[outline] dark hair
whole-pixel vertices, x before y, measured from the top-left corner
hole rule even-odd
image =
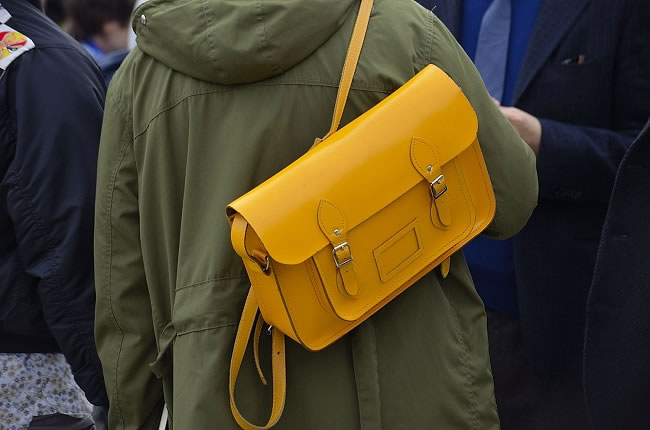
[[[111,21],[116,21],[123,26],[128,26],[132,14],[135,0],[64,0],[64,5],[66,13],[71,22],[72,28],[71,35],[77,39],[80,40],[102,33],[102,28],[105,23]]]
[[[59,25],[62,25],[65,20],[65,13],[63,7],[63,0],[48,0],[45,4],[45,12],[47,16]],[[42,1],[37,0],[39,4]]]

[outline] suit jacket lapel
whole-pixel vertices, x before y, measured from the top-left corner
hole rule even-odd
[[[458,39],[460,30],[463,0],[433,0],[434,7],[433,11],[448,28],[454,36]]]
[[[546,62],[585,7],[589,0],[542,0],[536,21],[518,77],[513,94],[513,106],[517,103],[519,99],[539,71]]]

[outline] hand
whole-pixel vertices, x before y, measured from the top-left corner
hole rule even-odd
[[[537,157],[539,154],[541,142],[542,129],[540,121],[534,116],[524,111],[514,107],[506,107],[500,106],[500,109],[514,128],[516,129],[520,136],[531,148]]]

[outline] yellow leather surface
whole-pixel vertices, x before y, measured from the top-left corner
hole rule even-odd
[[[228,214],[239,212],[253,228],[271,257],[277,262],[285,264],[300,264],[331,243],[318,224],[319,206],[322,200],[329,201],[341,210],[349,232],[412,188],[426,182],[411,160],[411,142],[413,138],[424,139],[436,148],[439,166],[444,166],[470,146],[475,139],[477,131],[477,120],[473,110],[459,88],[445,73],[435,66],[429,65],[415,77],[379,104],[334,134],[286,168],[250,192],[230,204]]]
[[[274,426],[280,418],[284,408],[286,397],[286,376],[284,335],[274,329],[272,335],[272,352],[273,404],[268,422],[264,425],[256,425],[246,420],[236,406],[235,397],[235,389],[239,371],[255,320],[258,308],[258,304],[252,289],[247,297],[238,329],[232,354],[229,372],[229,391],[231,411],[235,420],[243,429],[252,430],[267,430]]]
[[[424,252],[424,247],[423,238],[418,220],[414,219],[411,223],[395,234],[377,248],[373,250],[373,254],[380,278],[382,282],[386,283],[420,255]]]
[[[475,217],[470,197],[460,178],[452,174],[456,163],[452,162],[442,168],[449,176],[450,196],[453,192],[458,198],[453,201],[456,215],[454,222],[448,229],[439,229],[430,221],[430,204],[431,198],[429,184],[423,180],[416,187],[352,230],[348,235],[355,263],[362,277],[359,281],[362,286],[360,293],[354,299],[339,293],[331,277],[336,271],[333,259],[326,249],[318,253],[315,257],[327,296],[336,315],[345,321],[354,321],[415,275],[424,265],[440,256],[469,233],[474,222]],[[383,282],[377,267],[374,251],[384,245],[413,221],[417,223],[423,247],[423,251],[396,275]],[[412,256],[410,252],[406,255],[385,255],[384,264],[400,266],[404,258]]]
[[[395,128],[408,127],[400,137],[378,126],[368,128],[361,122],[353,122],[307,154],[316,153],[316,158],[304,157],[231,205],[233,232],[234,247],[243,258],[262,314],[266,321],[310,350],[321,350],[358,325],[427,272],[440,265],[443,276],[449,271],[448,258],[487,226],[495,212],[494,195],[476,135],[476,119],[470,105],[456,85],[443,73],[432,65],[404,86],[411,89],[404,97],[413,97],[423,106],[422,96],[428,94],[428,106],[441,105],[427,110],[427,115],[391,122]],[[377,112],[389,118],[403,111],[408,101],[397,98],[395,104],[389,99],[376,107]],[[262,270],[259,256],[254,261],[249,257],[265,253],[271,257],[271,269],[268,275]],[[302,169],[303,162],[313,164],[317,174],[312,178],[310,169]],[[336,264],[349,259],[349,263],[337,268]],[[366,135],[362,136],[354,128],[359,126]],[[433,182],[442,175],[439,183]]]
[[[457,241],[448,244],[449,248],[437,258],[425,265],[416,258],[409,262],[411,278],[396,282],[387,288],[375,280],[369,291],[383,291],[386,296],[379,300],[356,320],[350,321],[340,318],[337,313],[349,312],[366,297],[364,288],[356,299],[347,301],[331,280],[329,288],[324,287],[322,278],[326,273],[335,274],[336,270],[329,247],[303,264],[294,265],[272,264],[272,276],[265,276],[257,264],[248,259],[244,261],[265,320],[310,350],[319,350],[330,344],[361,323],[418,279],[441,263],[443,272],[448,270],[443,263],[490,223],[495,211],[495,202],[478,142],[474,142],[457,160],[466,166],[464,173],[469,197],[473,203],[474,220]],[[393,204],[386,216],[403,213],[409,215],[402,207],[417,196],[412,193]],[[424,209],[418,220],[408,225],[421,224],[423,220],[429,222]],[[360,257],[364,265],[375,264],[374,258]],[[426,183],[419,187],[420,197],[429,190]],[[341,308],[335,312],[332,303],[332,298]],[[247,237],[255,235],[249,225]],[[381,277],[380,270],[376,268],[377,277]],[[367,227],[372,230],[376,227],[372,224]],[[379,217],[372,220],[381,223]],[[428,243],[422,239],[424,247]],[[375,238],[375,243],[381,242]]]

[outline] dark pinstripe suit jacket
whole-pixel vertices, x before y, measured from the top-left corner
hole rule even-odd
[[[540,186],[539,204],[528,225],[515,239],[515,264],[524,343],[536,371],[543,376],[580,377],[584,333],[586,300],[595,264],[599,241],[617,168],[625,152],[641,129],[650,114],[650,2],[646,0],[543,0],[515,88],[514,105],[540,118],[543,131],[538,167]],[[422,5],[431,9],[458,37],[462,11],[462,0],[418,0]]]
[[[647,413],[650,397],[650,225],[650,121],[644,131],[629,150],[620,166],[610,204],[599,252],[598,259],[588,303],[586,340],[585,345],[585,391],[590,414],[595,430],[648,428],[650,424]]]

